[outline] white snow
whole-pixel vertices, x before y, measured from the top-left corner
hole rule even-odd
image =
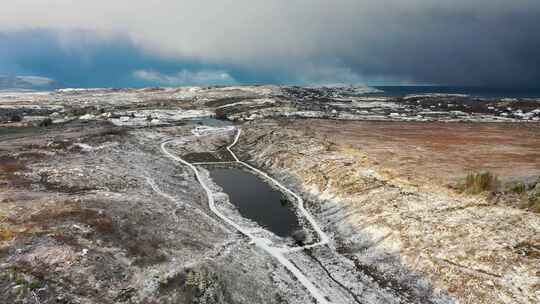
[[[319,236],[320,241],[313,244],[300,247],[289,248],[277,247],[273,247],[271,240],[253,235],[251,231],[242,227],[227,217],[217,209],[213,192],[205,182],[197,168],[192,164],[179,157],[172,154],[166,148],[167,144],[178,141],[173,139],[165,141],[161,144],[161,148],[162,152],[172,159],[182,163],[190,168],[195,174],[197,179],[207,194],[209,206],[212,212],[228,224],[249,238],[251,243],[265,251],[276,259],[294,275],[298,280],[310,293],[315,298],[318,303],[326,304],[330,303],[309,278],[306,277],[299,268],[294,265],[285,255],[292,252],[301,251],[305,249],[326,245],[330,238],[324,233],[310,213],[305,209],[303,199],[298,195],[262,171],[255,168],[246,163],[240,161],[231,149],[237,143],[242,130],[238,128],[234,141],[227,148],[237,163],[241,164],[269,180],[282,190],[293,196],[298,202],[298,208],[312,226]],[[201,136],[208,134],[209,128],[199,128],[194,129],[193,134],[197,136]],[[231,127],[227,128],[212,128],[218,132],[222,132]]]
[[[436,97],[440,98],[441,97],[469,97],[469,95],[465,94],[456,94],[436,93],[427,93],[425,94],[416,94],[408,95],[404,97],[405,100],[417,98],[421,98]]]

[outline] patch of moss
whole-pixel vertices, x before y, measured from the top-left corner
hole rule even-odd
[[[9,241],[13,239],[14,237],[14,232],[10,229],[6,227],[0,227],[0,241]]]
[[[31,281],[28,285],[28,288],[31,290],[35,290],[40,288],[42,285],[42,283],[41,282],[37,280],[35,280]]]

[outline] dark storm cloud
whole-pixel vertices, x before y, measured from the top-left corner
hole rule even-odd
[[[368,39],[361,37],[355,42],[360,46],[364,40],[370,43],[343,57],[343,61],[354,70],[369,75],[393,75],[399,78],[429,83],[506,86],[540,86],[540,35],[536,34],[536,29],[540,28],[539,9],[530,8],[519,12],[505,12],[498,16],[486,16],[482,13],[465,12],[450,14],[437,14],[436,10],[428,14],[412,14],[393,21],[386,25],[382,21],[377,34]]]
[[[0,75],[10,76],[23,75],[40,75],[52,78],[62,87],[138,87],[158,85],[171,85],[232,84],[236,82],[235,78],[226,71],[231,70],[240,81],[248,81],[252,76],[232,67],[228,67],[217,65],[211,65],[201,62],[165,59],[142,50],[134,45],[130,40],[123,36],[115,36],[104,39],[90,32],[80,31],[68,33],[70,37],[68,42],[56,33],[44,30],[33,30],[5,33],[0,33]],[[268,80],[255,78],[255,81],[264,82]]]
[[[218,81],[302,83],[327,82],[427,83],[494,86],[540,86],[540,36],[537,32],[540,27],[540,0],[464,0],[446,1],[424,0],[340,0],[334,1],[312,0],[292,0],[254,1],[250,0],[194,1],[115,1],[21,0],[0,11],[1,44],[10,44],[15,51],[8,54],[0,50],[0,72],[19,71],[39,73],[80,83],[113,83],[118,85],[141,84],[142,78],[171,82],[190,80],[203,81],[207,79]],[[20,46],[44,50],[45,55],[30,51],[19,55]],[[28,35],[38,35],[27,28],[42,28],[37,37],[28,43]],[[79,39],[80,31],[95,33]],[[4,40],[15,33],[24,37]]]
[[[131,80],[126,72],[140,65],[153,64],[139,51],[131,46],[129,41],[118,40],[114,43],[101,41],[86,43],[79,39],[79,45],[72,48],[64,48],[56,34],[44,30],[8,33],[0,33],[1,48],[0,53],[0,74],[37,75],[47,76],[56,80],[63,86],[120,86],[128,84]],[[88,34],[81,32],[73,35],[79,37],[87,35]],[[88,35],[86,38],[93,40],[92,35]]]

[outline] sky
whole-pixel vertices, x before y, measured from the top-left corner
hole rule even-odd
[[[377,85],[412,85],[425,84],[496,87],[540,87],[540,1],[536,0],[304,0],[92,0],[17,0],[3,6],[0,12],[0,75],[13,76],[17,75],[47,77],[66,87],[122,87],[243,84],[316,84],[343,83]]]

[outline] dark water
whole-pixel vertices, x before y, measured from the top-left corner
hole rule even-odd
[[[296,215],[292,210],[287,207],[281,192],[275,190],[257,176],[237,168],[216,168],[210,170],[211,177],[229,195],[231,203],[237,207],[241,215],[254,221],[281,237],[286,237],[291,235],[299,226]]]
[[[397,96],[401,97],[406,95],[413,94],[441,93],[448,94],[465,94],[477,97],[486,98],[501,98],[505,97],[512,98],[540,98],[540,88],[499,88],[477,87],[467,87],[445,86],[377,86],[375,87],[385,92],[378,95],[388,96]]]
[[[214,127],[221,127],[228,126],[232,125],[232,122],[226,120],[222,120],[211,117],[202,117],[198,118],[190,119],[189,121],[194,124],[203,125]]]

